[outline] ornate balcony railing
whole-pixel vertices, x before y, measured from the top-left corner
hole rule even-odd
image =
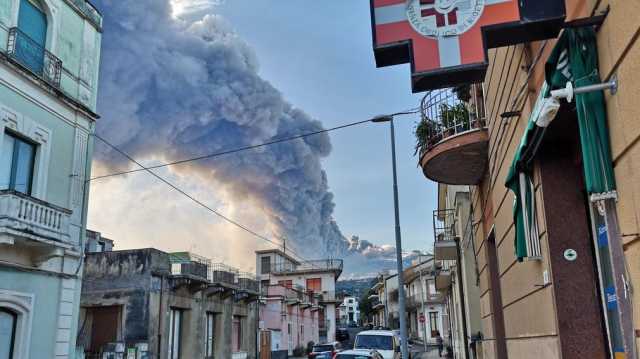
[[[40,238],[63,242],[68,242],[70,237],[69,232],[69,226],[71,211],[48,203],[18,192],[3,189],[0,193],[0,232],[9,231],[13,233],[24,233],[24,235],[34,239]]]
[[[450,137],[475,129],[483,128],[485,125],[485,117],[481,85],[473,84],[469,90],[469,99],[466,101],[462,101],[459,94],[453,89],[446,89],[431,91],[424,96],[421,103],[422,117],[422,123],[425,127],[424,139],[418,146],[421,154],[429,150],[443,140]]]
[[[8,56],[32,73],[56,88],[60,88],[62,65],[62,61],[16,27],[9,29],[7,47],[7,52]]]

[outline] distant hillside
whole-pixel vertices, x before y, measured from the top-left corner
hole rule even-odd
[[[343,280],[339,280],[336,284],[336,292],[345,292],[358,298],[360,298],[368,289],[372,287],[375,277],[371,277],[369,278],[364,278]]]

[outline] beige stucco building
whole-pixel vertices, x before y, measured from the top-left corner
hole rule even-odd
[[[636,122],[640,111],[634,103],[640,90],[636,77],[640,70],[640,46],[637,42],[640,26],[635,19],[640,12],[640,3],[632,1],[567,0],[565,34],[570,31],[586,45],[563,54],[557,39],[516,45],[488,50],[489,67],[483,84],[471,86],[469,99],[463,101],[473,115],[470,125],[459,127],[426,144],[421,154],[421,164],[427,177],[439,181],[439,192],[459,191],[454,184],[468,185],[469,214],[457,219],[471,230],[468,237],[461,227],[451,238],[474,256],[459,261],[477,266],[478,284],[476,292],[465,292],[466,307],[449,308],[453,315],[479,318],[480,340],[475,354],[469,349],[455,350],[457,357],[510,358],[634,358],[638,356],[636,334],[640,325],[640,299],[632,290],[640,285],[640,175],[640,127]],[[589,76],[598,75],[603,83],[617,78],[619,87],[614,95],[609,89],[603,91],[616,191],[591,191],[585,171],[586,156],[584,119],[580,117],[581,99],[561,100],[550,124],[541,124],[546,109],[544,84],[568,62],[570,71],[576,71],[573,52],[585,55],[591,44],[597,51],[598,69]],[[510,174],[528,172],[531,178],[516,188],[533,195],[520,202],[534,207],[514,213],[514,192],[505,186]],[[527,224],[518,254],[515,249],[518,213],[524,213]],[[596,30],[594,41],[590,42],[587,28]],[[594,111],[588,110],[587,121],[596,121]],[[475,283],[463,278],[466,288],[473,288]],[[472,341],[473,330],[466,330],[467,342]],[[476,268],[462,270],[472,278]],[[577,19],[588,19],[589,25],[573,22]],[[438,209],[451,209],[450,204],[440,205]],[[554,54],[559,54],[560,60],[552,64]],[[440,244],[436,237],[436,260]],[[575,84],[584,78],[569,78]],[[472,308],[468,302],[479,304]]]

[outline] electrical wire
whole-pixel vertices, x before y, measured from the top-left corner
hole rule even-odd
[[[264,236],[215,210],[202,202],[151,170],[143,165],[128,154],[97,134],[93,134],[93,136],[117,152],[149,173],[176,191],[200,206],[206,209],[227,222],[232,224],[257,238],[280,247],[280,244]],[[307,261],[301,256],[294,253],[300,260]]]
[[[255,149],[272,145],[304,138],[333,131],[347,128],[371,122],[371,119],[367,119],[338,126],[293,136],[274,140],[259,144],[242,147],[204,155],[180,160],[147,167],[108,174],[94,177],[88,180],[90,181],[117,176],[154,169],[193,162],[217,157],[236,153]],[[398,116],[418,113],[418,109],[414,108],[406,111],[394,113],[388,116]]]
[[[257,148],[279,143],[298,139],[366,123],[372,122],[372,119],[368,119],[330,128],[276,140],[261,144],[221,152],[163,164],[146,167],[122,150],[97,134],[93,134],[93,136],[126,158],[133,163],[140,167],[139,169],[110,174],[89,179],[87,182],[100,178],[111,177],[136,172],[145,171],[150,174],[190,200],[224,220],[232,224],[257,238],[265,241],[279,247],[282,245],[236,221],[222,214],[186,192],[163,177],[152,171],[152,169],[201,160]],[[387,115],[392,117],[413,114],[420,112],[418,108],[407,110]],[[309,260],[293,251],[289,250],[290,253],[300,261],[307,261]]]

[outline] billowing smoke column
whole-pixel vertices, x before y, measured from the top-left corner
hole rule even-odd
[[[261,143],[280,138],[321,129],[321,123],[288,104],[273,86],[258,76],[258,64],[253,52],[219,15],[206,15],[199,21],[187,23],[173,18],[169,0],[103,0],[97,4],[105,14],[99,111],[103,117],[98,123],[98,133],[138,158],[161,158],[168,161]],[[316,257],[320,254],[341,257],[349,252],[349,243],[342,235],[332,217],[334,203],[320,159],[330,153],[331,146],[328,135],[320,135],[172,168],[177,175],[196,177],[230,193],[238,200],[251,201],[262,208],[277,235],[287,237],[300,253]],[[119,167],[126,164],[120,156],[102,148],[97,154],[97,160],[103,166]]]

